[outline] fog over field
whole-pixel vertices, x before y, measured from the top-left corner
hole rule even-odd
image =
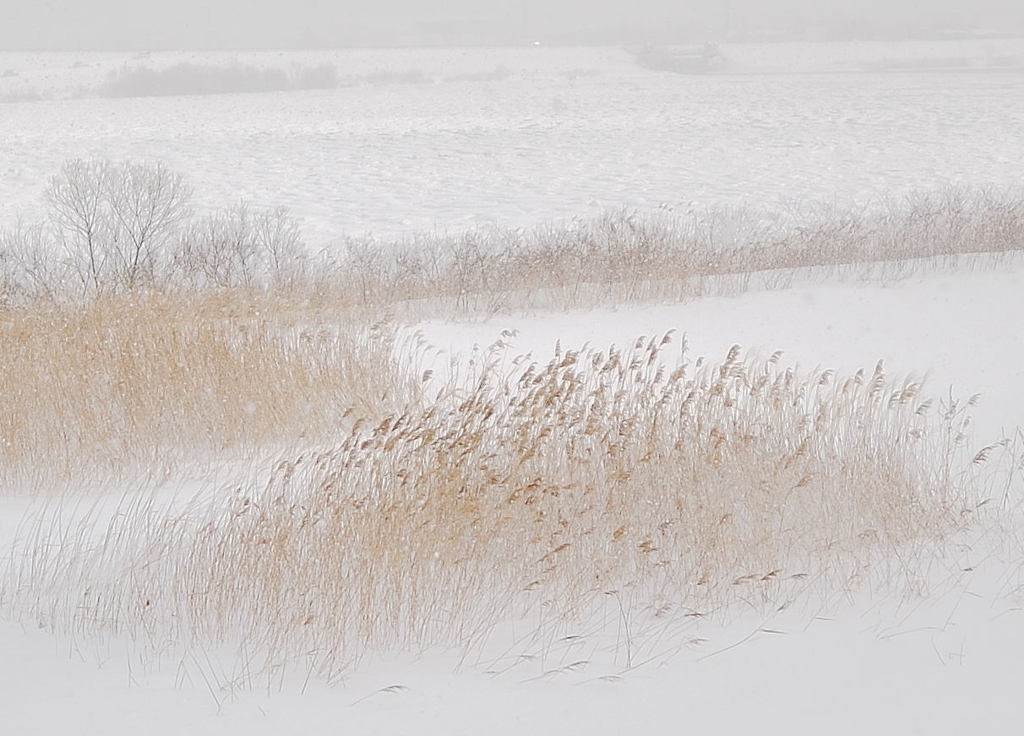
[[[1019,733],[1024,652],[1024,6],[1014,0],[615,0],[178,0],[0,0],[0,735],[548,734],[719,733],[810,735]]]
[[[383,0],[379,2],[307,0],[238,0],[157,2],[122,0],[49,0],[42,2],[3,0],[0,49],[58,49],[277,48],[464,43],[475,44],[545,42],[592,43],[630,43],[753,38],[826,39],[926,37],[975,31],[1006,33],[1024,28],[1024,10],[1016,0],[893,0],[685,0],[633,0]]]

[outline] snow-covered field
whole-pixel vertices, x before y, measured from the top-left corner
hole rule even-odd
[[[341,74],[421,71],[430,82],[415,84],[364,84],[332,90],[140,99],[78,99],[5,104],[0,109],[0,223],[37,212],[44,183],[68,157],[160,159],[194,179],[200,203],[214,208],[244,198],[266,206],[288,205],[302,221],[308,240],[318,247],[345,233],[387,234],[462,229],[482,224],[525,225],[595,214],[608,207],[673,208],[734,203],[779,209],[808,201],[861,202],[918,188],[933,189],[947,183],[1017,185],[1024,152],[1018,121],[1024,117],[1024,77],[1019,68],[991,71],[866,73],[836,59],[951,56],[1024,55],[1020,41],[1002,41],[1006,48],[978,43],[966,51],[960,46],[803,45],[743,48],[731,53],[750,56],[750,70],[771,68],[771,60],[802,73],[689,76],[643,70],[621,49],[555,49],[347,52],[329,57]],[[46,56],[55,76],[88,73],[95,84],[120,63],[148,63],[157,68],[178,61],[212,64],[250,63],[283,68],[320,63],[324,54],[179,55],[147,61],[119,58]],[[460,75],[507,69],[507,79],[460,82]],[[0,57],[0,69],[41,63],[38,59]],[[60,82],[45,78],[38,84],[45,89]]]
[[[404,233],[491,223],[529,225],[624,205],[646,208],[741,203],[774,209],[805,200],[855,202],[950,184],[1020,186],[1023,156],[1024,78],[1019,72],[864,73],[866,60],[900,56],[907,49],[789,49],[788,70],[827,58],[831,73],[685,77],[641,71],[618,50],[451,51],[352,54],[365,72],[386,65],[424,69],[441,80],[425,84],[362,86],[326,91],[157,99],[76,99],[0,104],[0,226],[36,212],[44,181],[70,156],[162,159],[189,176],[203,205],[220,206],[239,197],[294,209],[314,245],[351,232]],[[992,504],[1001,510],[945,545],[925,569],[912,571],[912,590],[863,589],[818,591],[769,616],[740,605],[723,616],[681,618],[634,657],[629,620],[539,644],[505,631],[479,660],[442,650],[374,657],[330,686],[299,672],[274,673],[271,686],[245,669],[246,652],[193,652],[188,660],[142,658],[129,640],[52,633],[46,620],[0,618],[0,732],[13,734],[552,733],[604,734],[668,729],[720,733],[1018,733],[1018,685],[1024,675],[1024,488],[1001,466],[993,468]],[[448,356],[466,357],[513,330],[512,351],[550,356],[553,345],[606,347],[673,330],[685,336],[690,353],[720,360],[734,343],[764,356],[781,349],[783,365],[869,371],[882,358],[890,375],[928,374],[924,394],[938,398],[978,394],[971,447],[1018,436],[1024,424],[1024,376],[1018,327],[1024,323],[1024,264],[1008,256],[992,266],[918,269],[904,279],[870,282],[795,278],[791,286],[669,304],[407,324]],[[3,68],[107,69],[104,57],[12,59],[1,56]],[[0,548],[8,548],[33,500],[0,494]],[[1017,53],[1010,49],[917,49],[915,58]],[[442,77],[503,66],[512,71],[507,79],[475,82]],[[74,86],[65,72],[57,71],[44,84]]]

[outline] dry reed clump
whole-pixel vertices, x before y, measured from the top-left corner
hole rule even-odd
[[[387,327],[370,328],[357,322],[343,326],[318,322],[305,304],[295,305],[285,298],[235,290],[189,296],[141,294],[101,297],[79,310],[57,307],[0,311],[0,488],[37,488],[66,481],[84,482],[96,471],[117,475],[134,470],[158,473],[181,462],[200,465],[204,459],[228,460],[233,454],[337,432],[350,412],[371,417],[411,400],[412,384],[402,379],[392,357],[393,334]]]
[[[15,568],[9,593],[27,613],[59,629],[131,633],[159,650],[171,642],[186,648],[240,640],[251,671],[274,671],[295,661],[321,676],[333,677],[369,652],[439,646],[478,647],[501,623],[524,618],[536,626],[579,619],[614,600],[615,617],[672,621],[736,602],[776,607],[801,585],[848,587],[892,574],[893,559],[907,566],[983,501],[970,481],[970,457],[962,457],[965,405],[932,406],[915,380],[892,382],[881,369],[842,377],[825,370],[804,374],[780,367],[778,353],[765,361],[743,360],[736,346],[721,364],[664,361],[667,337],[639,340],[629,349],[558,351],[546,366],[520,361],[508,372],[496,358],[446,386],[432,401],[374,422],[358,422],[335,446],[279,462],[262,485],[244,486],[206,508],[163,517],[144,504],[122,513],[95,544],[56,528],[38,530],[21,569]]]
[[[859,209],[806,206],[783,217],[740,208],[714,208],[681,214],[619,211],[565,225],[513,230],[496,228],[446,236],[424,236],[401,242],[350,238],[328,268],[333,286],[363,305],[435,302],[447,311],[486,313],[519,308],[579,308],[626,301],[677,300],[705,292],[715,277],[800,269],[834,269],[856,264],[877,264],[982,253],[1004,254],[1024,249],[1024,200],[1017,191],[952,189],[936,192],[919,192]]]

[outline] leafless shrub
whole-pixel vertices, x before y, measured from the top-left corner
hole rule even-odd
[[[0,307],[23,308],[39,303],[54,303],[62,299],[69,288],[73,288],[73,275],[69,265],[53,247],[51,231],[43,224],[27,224],[20,222],[13,228],[6,231],[0,229]]]
[[[303,280],[308,259],[297,224],[283,207],[270,211],[255,211],[247,204],[241,203],[234,208],[214,213],[192,221],[180,233],[172,261],[176,276],[192,289],[241,287],[262,288],[295,286]]]

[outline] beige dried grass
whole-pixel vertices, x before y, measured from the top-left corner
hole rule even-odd
[[[79,310],[59,306],[0,312],[0,487],[5,489],[62,487],[66,484],[130,479],[133,473],[161,473],[177,465],[199,465],[293,442],[307,442],[344,426],[350,413],[371,417],[412,399],[413,383],[404,380],[392,359],[393,332],[385,325],[323,323],[305,304],[297,305],[284,297],[233,290],[184,295],[126,294],[98,298]]]
[[[813,583],[820,590],[841,590],[906,574],[984,501],[966,447],[966,405],[953,402],[937,408],[914,379],[891,380],[882,368],[840,377],[829,371],[802,373],[780,366],[778,353],[765,361],[744,360],[736,346],[721,364],[665,359],[669,337],[639,340],[626,350],[557,352],[545,366],[518,361],[510,373],[493,360],[445,386],[432,400],[376,421],[358,422],[332,445],[280,461],[262,482],[239,486],[231,496],[169,516],[135,500],[99,537],[42,524],[27,542],[25,562],[13,568],[8,593],[22,612],[62,631],[129,633],[149,645],[207,649],[241,639],[252,671],[272,672],[301,660],[310,671],[331,678],[373,652],[448,646],[478,648],[504,622],[524,619],[539,630],[558,622],[578,622],[613,599],[622,616],[651,627],[737,603],[773,610]]]

